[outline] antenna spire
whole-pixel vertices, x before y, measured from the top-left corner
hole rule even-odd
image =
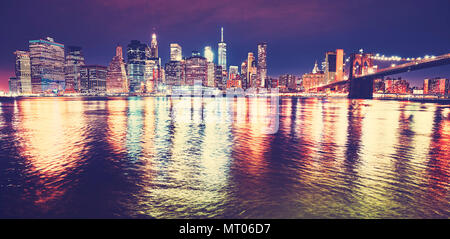
[[[223,27],[221,27],[221,42],[223,42]]]

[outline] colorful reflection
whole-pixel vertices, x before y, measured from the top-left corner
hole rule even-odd
[[[446,218],[450,216],[449,180],[450,136],[450,106],[437,104],[394,101],[303,98],[288,97],[277,99],[258,97],[237,97],[233,98],[213,97],[150,97],[98,98],[26,98],[10,101],[0,100],[0,217],[65,217],[226,218]],[[277,131],[268,133],[275,124]]]

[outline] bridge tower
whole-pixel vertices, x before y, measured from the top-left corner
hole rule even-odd
[[[363,76],[369,73],[373,67],[372,54],[366,54],[361,52],[357,54],[353,52],[350,56],[349,81],[349,91],[348,98],[353,99],[372,99],[373,95],[373,79],[369,77],[357,80],[353,79],[358,76]]]

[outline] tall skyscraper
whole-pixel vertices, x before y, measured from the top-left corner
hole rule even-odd
[[[9,86],[9,93],[13,95],[16,95],[20,93],[19,87],[20,89],[20,84],[19,80],[15,77],[10,77],[8,82]]]
[[[256,84],[256,75],[255,62],[254,56],[252,52],[250,52],[248,53],[247,62],[247,80],[248,84],[252,87],[258,87]]]
[[[335,51],[330,51],[326,53],[325,62],[325,83],[329,84],[330,83],[343,80],[343,63],[344,53],[342,49],[338,49]]]
[[[201,85],[206,86],[208,85],[207,80],[207,62],[206,58],[203,57],[198,55],[194,55],[186,59],[186,85]]]
[[[221,29],[221,40],[218,44],[218,65],[223,67],[221,68],[224,70],[228,69],[227,68],[226,55],[226,43],[224,42],[223,33],[223,26]]]
[[[173,85],[177,86],[182,85],[182,66],[181,61],[171,61],[165,64],[165,74],[166,84],[174,86]]]
[[[258,46],[258,56],[257,73],[257,77],[260,82],[260,86],[263,87],[266,81],[267,75],[267,60],[266,62],[267,56],[267,43],[263,42],[265,43],[259,43]]]
[[[214,54],[210,46],[206,46],[204,49],[204,56],[207,60],[209,62],[213,62]]]
[[[151,57],[154,58],[158,58],[158,43],[156,38],[156,34],[154,33],[152,34],[151,47]]]
[[[20,87],[19,86],[18,92],[22,94],[31,94],[32,92],[31,79],[31,69],[30,56],[29,52],[25,51],[15,51],[14,54],[16,55],[15,70],[15,75]]]
[[[171,43],[170,46],[170,61],[181,61],[182,59],[182,49],[180,45],[176,43]]]
[[[215,64],[212,62],[207,62],[207,86],[211,87],[215,87],[216,86],[215,81]]]
[[[336,52],[332,51],[330,51],[326,53],[325,62],[325,83],[328,84],[334,82],[336,77]]]
[[[239,73],[239,69],[238,66],[229,66],[229,70],[228,74],[229,76],[229,80],[233,80],[237,77]]]
[[[105,93],[106,91],[106,83],[107,67],[103,66],[95,65],[84,65],[86,66],[81,66],[80,73],[80,92],[83,93]]]
[[[116,55],[112,59],[107,69],[106,82],[106,89],[108,93],[128,93],[128,81],[126,73],[126,69],[124,60],[123,55],[122,47],[118,45],[116,48]]]
[[[145,73],[145,68],[147,57],[146,51],[148,53],[147,45],[137,40],[132,40],[130,44],[128,44],[127,49],[127,72],[128,76],[127,76],[129,83],[129,92],[140,92],[145,84],[146,83],[144,75]]]
[[[55,90],[60,91],[64,90],[65,85],[64,77],[65,79],[64,68],[65,61],[64,44],[56,43],[53,38],[47,37],[47,39],[31,40],[29,42],[31,69],[31,73],[32,93],[41,93]]]
[[[344,76],[344,65],[343,67],[344,61],[344,53],[343,49],[337,49],[336,52],[336,77],[335,81],[342,81]]]
[[[80,81],[80,70],[81,66],[85,65],[85,63],[84,58],[82,54],[81,47],[73,46],[69,46],[67,49],[64,69],[65,75],[65,92],[77,92],[79,91]]]

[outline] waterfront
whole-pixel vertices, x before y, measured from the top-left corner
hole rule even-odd
[[[343,98],[309,98],[281,97],[277,105],[278,114],[274,115],[272,102],[265,98],[210,98],[188,97],[71,98],[36,98],[4,99],[0,100],[0,218],[54,218],[253,218],[450,218],[449,182],[450,178],[450,104],[379,100],[350,100]],[[267,134],[266,128],[276,129],[273,134]],[[274,128],[273,119],[278,121]]]

